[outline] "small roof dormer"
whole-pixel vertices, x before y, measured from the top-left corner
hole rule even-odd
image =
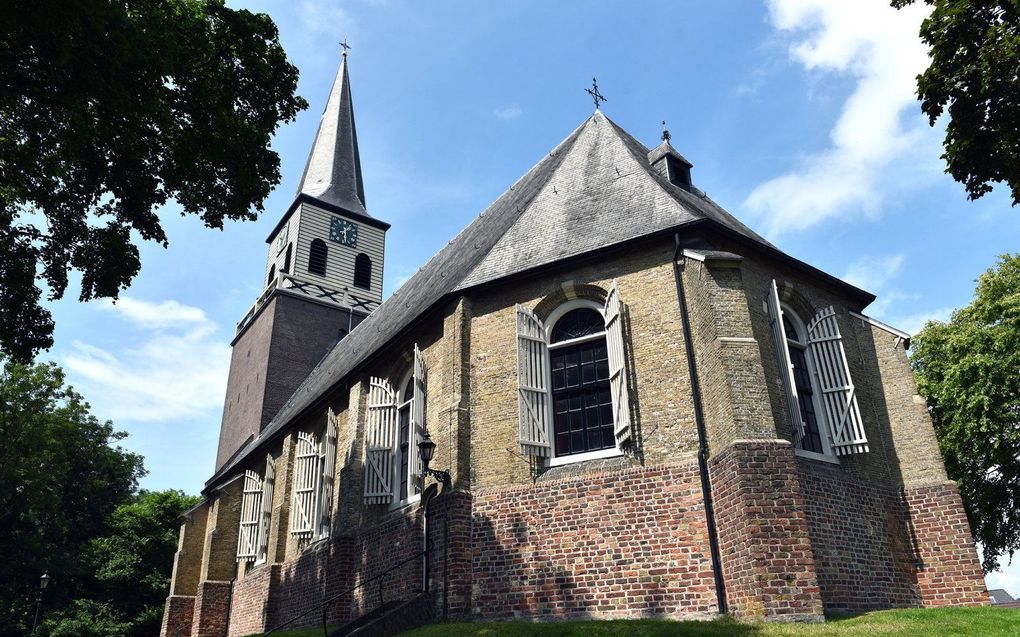
[[[673,184],[688,191],[692,191],[691,169],[694,165],[681,155],[670,143],[671,135],[665,127],[665,121],[663,124],[662,143],[648,153],[648,159],[654,170]]]

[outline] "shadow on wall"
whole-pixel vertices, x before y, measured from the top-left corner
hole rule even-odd
[[[626,617],[714,616],[715,610],[711,574],[707,564],[707,547],[691,547],[688,538],[677,539],[685,530],[676,527],[659,534],[649,531],[661,521],[649,519],[647,512],[635,510],[626,512],[610,496],[603,503],[606,508],[619,507],[618,517],[584,510],[598,506],[592,500],[601,496],[601,487],[594,488],[595,493],[571,493],[575,486],[564,485],[563,501],[557,506],[544,509],[539,518],[520,511],[493,519],[476,513],[472,519],[471,544],[473,549],[471,617],[482,619],[572,619]],[[631,524],[621,524],[622,518],[631,516]],[[688,555],[676,554],[686,548]]]

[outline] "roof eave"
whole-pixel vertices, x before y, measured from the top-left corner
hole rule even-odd
[[[337,214],[341,214],[364,224],[386,231],[391,227],[388,223],[367,215],[359,213],[304,193],[300,192],[266,239],[266,244],[271,243],[273,239],[301,203],[307,203]]]

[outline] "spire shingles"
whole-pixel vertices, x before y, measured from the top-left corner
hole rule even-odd
[[[355,213],[367,215],[359,152],[347,65],[346,49],[333,85],[314,140],[298,190],[298,194],[305,194]]]

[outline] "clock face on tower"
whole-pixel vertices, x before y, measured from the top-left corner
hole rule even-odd
[[[357,241],[358,229],[356,225],[348,221],[338,217],[332,217],[330,227],[330,240],[345,245],[352,247],[357,247]]]

